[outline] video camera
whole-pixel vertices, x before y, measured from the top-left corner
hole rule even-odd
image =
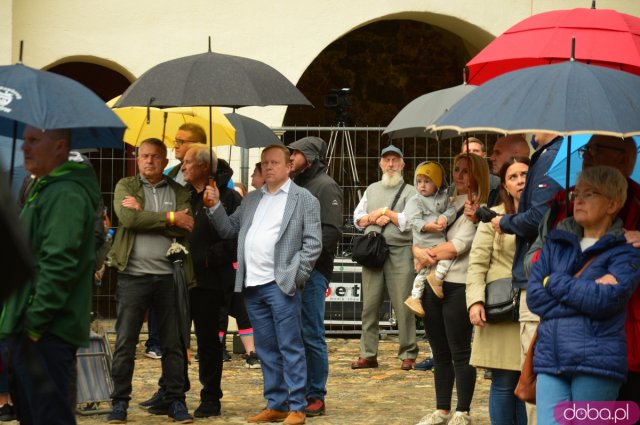
[[[347,118],[347,111],[352,105],[350,94],[351,88],[341,88],[339,89],[332,89],[330,94],[326,95],[324,101],[324,106],[336,110],[336,122],[344,124]]]

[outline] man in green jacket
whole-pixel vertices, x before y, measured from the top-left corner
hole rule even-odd
[[[113,245],[108,257],[109,265],[118,269],[116,343],[112,369],[114,389],[111,395],[113,410],[108,419],[109,423],[125,423],[127,419],[127,409],[131,395],[136,346],[146,310],[153,308],[158,318],[160,341],[162,348],[162,373],[166,387],[165,399],[167,409],[163,412],[179,423],[189,423],[194,420],[188,413],[184,400],[184,362],[185,350],[180,339],[176,316],[177,308],[172,262],[165,255],[174,239],[184,245],[186,237],[193,229],[194,221],[190,211],[190,192],[162,173],[167,164],[167,149],[160,139],[147,139],[139,146],[137,154],[137,166],[141,174],[121,179],[116,186],[114,196],[114,210],[119,220],[119,225]],[[188,284],[194,280],[189,255],[185,267]]]
[[[29,242],[36,265],[36,276],[12,294],[7,300],[0,321],[0,339],[9,339],[17,384],[20,422],[26,424],[76,424],[70,396],[76,348],[88,346],[92,282],[95,252],[95,213],[100,196],[97,180],[92,170],[86,165],[68,161],[70,146],[70,131],[61,129],[44,131],[27,126],[24,132],[23,154],[25,168],[39,179],[31,190],[21,213],[21,221]]]

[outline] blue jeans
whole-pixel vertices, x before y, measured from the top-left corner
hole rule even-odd
[[[307,377],[306,394],[308,398],[316,398],[324,400],[326,393],[326,385],[329,371],[327,346],[325,338],[324,319],[326,292],[328,285],[328,279],[317,270],[313,270],[305,285],[302,295],[302,330],[307,366]]]
[[[615,401],[622,381],[583,373],[578,373],[571,375],[552,375],[541,373],[537,375],[536,390],[537,421],[538,425],[553,425],[557,424],[554,418],[554,408],[559,402],[566,401]]]
[[[489,412],[492,425],[527,425],[527,417],[525,404],[514,395],[514,391],[521,373],[517,371],[498,369],[492,369],[492,377],[489,398]]]
[[[144,345],[147,349],[156,348],[160,348],[160,339],[158,329],[158,325],[155,313],[153,309],[148,310],[148,318],[147,322],[148,332],[148,338]]]
[[[299,290],[292,296],[285,295],[275,282],[267,284],[244,288],[244,292],[247,311],[254,330],[254,337],[257,353],[261,361],[261,367],[264,383],[264,396],[267,401],[267,408],[282,411],[301,411],[306,408],[305,391],[307,378],[304,346],[301,333],[301,294]]]
[[[34,342],[23,336],[13,337],[10,341],[11,354],[16,376],[20,425],[26,425],[38,424],[67,425],[76,423],[71,397],[72,379],[77,376],[74,371],[77,347],[46,332],[38,341]]]
[[[116,296],[117,300],[116,341],[112,369],[114,389],[110,397],[115,401],[130,401],[136,347],[146,311],[152,307],[157,317],[162,354],[162,375],[166,388],[165,399],[170,400],[184,400],[185,382],[184,373],[185,357],[178,331],[176,297],[173,275],[152,275],[135,276],[119,273]]]

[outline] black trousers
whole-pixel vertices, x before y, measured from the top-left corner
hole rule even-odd
[[[446,410],[451,410],[451,401],[454,382],[456,384],[457,398],[456,411],[469,411],[475,387],[476,369],[469,364],[471,352],[471,340],[473,327],[470,322],[466,306],[465,284],[443,282],[444,298],[440,299],[436,297],[432,290],[427,286],[424,291],[423,300],[425,330],[431,347],[434,363],[435,384],[437,409]]]
[[[223,365],[222,358],[222,344],[218,336],[219,326],[219,313],[224,297],[223,292],[219,290],[196,287],[190,290],[190,307],[198,346],[199,364],[199,379],[203,387],[201,391],[201,401],[219,401],[222,397],[221,381]]]

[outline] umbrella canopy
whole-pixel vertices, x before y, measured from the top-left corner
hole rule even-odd
[[[489,131],[507,134],[520,133],[551,132],[564,135],[577,134],[599,134],[624,137],[640,134],[640,77],[624,72],[602,67],[588,65],[572,60],[563,63],[522,69],[496,77],[465,96],[431,126],[432,130],[455,130],[460,132]]]
[[[435,136],[440,139],[444,139],[457,136],[457,133],[449,131],[443,134],[432,133],[426,130],[426,127],[432,124],[441,116],[448,111],[450,107],[467,94],[477,87],[473,85],[462,84],[457,86],[428,93],[417,98],[412,101],[401,110],[392,120],[383,133],[388,135],[391,139]]]
[[[568,163],[570,166],[568,187],[574,186],[578,175],[582,169],[583,160],[578,150],[583,147],[589,142],[591,134],[572,136],[570,158],[567,162],[567,157],[568,139],[563,140],[562,144],[556,156],[554,161],[546,174],[566,189],[567,185],[566,176]],[[630,177],[635,181],[640,183],[640,161],[636,161],[634,169]],[[638,148],[638,152],[640,155],[640,137],[636,136],[633,138]]]
[[[568,10],[557,10],[534,15],[511,27],[487,46],[467,64],[469,71],[469,82],[473,84],[481,84],[490,79],[507,72],[526,67],[560,62],[570,58],[570,44],[572,37],[577,40],[575,56],[576,60],[593,64],[612,67],[640,75],[640,18],[608,9],[596,9],[579,8]]]
[[[247,148],[254,148],[265,147],[272,144],[282,144],[282,142],[274,133],[271,129],[259,121],[236,113],[230,113],[225,115],[231,123],[236,128],[236,146]]]
[[[91,148],[123,148],[122,139],[126,126],[105,104],[102,100],[90,90],[78,82],[54,73],[34,69],[21,64],[0,67],[0,120],[26,124],[42,130],[71,128],[71,145],[72,149]],[[0,122],[0,135],[14,137],[12,126]]]
[[[271,66],[259,61],[242,57],[209,52],[201,54],[184,57],[158,64],[146,72],[127,89],[115,106],[153,106],[160,107],[183,106],[225,106],[238,108],[244,106],[289,105],[311,105],[304,95],[285,77]]]
[[[226,117],[216,108],[212,108],[213,123],[212,127],[213,137],[209,132],[208,107],[207,111],[207,119],[194,115],[193,111],[185,110],[191,108],[169,108],[164,110],[156,108],[136,107],[125,107],[112,109],[127,126],[123,139],[128,144],[136,146],[145,139],[152,137],[161,139],[168,147],[173,148],[173,141],[177,131],[182,124],[189,123],[199,124],[205,131],[208,139],[212,141],[213,146],[233,145],[235,141],[235,129]],[[107,102],[108,107],[115,104],[119,97]],[[185,111],[177,111],[173,109],[180,109]]]

